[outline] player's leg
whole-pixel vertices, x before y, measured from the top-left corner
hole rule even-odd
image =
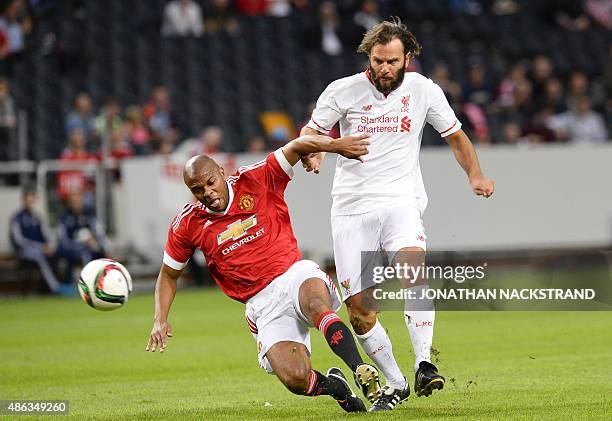
[[[382,236],[383,248],[390,253],[389,259],[392,265],[398,264],[411,266],[417,268],[424,265],[425,261],[426,240],[420,212],[415,206],[405,205],[387,209],[382,220]],[[445,379],[437,373],[437,369],[431,362],[431,349],[433,338],[435,315],[435,310],[433,301],[429,299],[418,299],[416,300],[407,300],[405,304],[404,318],[408,329],[415,356],[415,390],[418,396],[424,395],[429,396],[434,389],[442,389]],[[427,280],[422,277],[417,279],[402,279],[402,287],[415,290],[415,296],[422,297],[422,290],[428,289]]]
[[[247,301],[245,314],[247,324],[257,343],[259,365],[269,373],[275,373],[283,384],[294,393],[311,396],[322,395],[329,395],[335,398],[344,410],[351,412],[366,410],[364,404],[351,390],[339,369],[333,368],[325,375],[311,369],[310,358],[310,335],[308,323],[299,309],[299,288],[305,279],[309,279],[308,273],[325,276],[314,262],[300,261],[292,265],[289,269],[256,295]]]
[[[335,399],[346,412],[362,412],[366,410],[363,403],[351,390],[339,369],[330,369],[326,375],[312,369],[306,346],[302,343],[290,341],[281,341],[270,347],[265,355],[273,371],[281,382],[294,394],[309,396],[315,396],[328,395]]]
[[[300,286],[298,297],[301,312],[308,322],[322,332],[331,350],[346,363],[354,374],[355,380],[367,398],[371,400],[378,396],[380,390],[378,370],[374,367],[364,363],[358,350],[352,334],[347,326],[336,313],[333,308],[339,306],[339,298],[336,293],[336,306],[332,305],[332,297],[329,284],[322,279],[315,277],[307,278]]]
[[[375,211],[364,215],[333,216],[332,221],[332,231],[334,243],[334,251],[337,274],[342,290],[349,315],[349,319],[361,347],[383,373],[387,380],[387,385],[394,390],[407,391],[407,382],[398,365],[393,354],[392,344],[384,328],[377,319],[377,312],[370,294],[370,285],[361,277],[362,267],[368,266],[373,262],[362,262],[362,251],[373,251],[379,249],[380,229],[379,217]],[[364,255],[363,258],[375,258],[375,255]],[[409,394],[409,390],[401,395]]]
[[[371,303],[371,288],[347,298],[345,302],[347,306],[350,320],[359,342],[364,350],[381,370],[385,375],[387,381],[381,392],[381,396],[373,402],[374,404],[369,411],[386,410],[393,410],[395,406],[408,398],[410,394],[410,388],[397,363],[393,354],[393,347],[385,329],[377,319],[377,313]]]
[[[61,282],[60,293],[62,289],[73,291],[74,276],[74,272],[81,262],[80,250],[71,249],[60,245],[56,251],[56,258],[58,259],[59,269],[59,278]]]
[[[20,257],[28,260],[33,261],[37,264],[50,290],[55,293],[59,291],[60,287],[60,284],[55,275],[52,269],[48,259],[42,251],[41,249],[32,247],[30,248],[25,248],[21,254]]]
[[[435,317],[435,307],[432,299],[425,298],[419,298],[414,300],[406,299],[404,317],[409,333],[415,356],[414,370],[415,374],[415,391],[418,396],[430,396],[433,390],[441,390],[445,382],[445,378],[438,374],[437,367],[431,363],[431,351],[433,340]],[[424,265],[425,259],[425,250],[420,247],[404,247],[397,252],[393,260],[393,264],[407,265],[415,268]],[[413,296],[420,297],[425,297],[423,291],[429,288],[426,278],[421,277],[413,280],[403,280],[403,288],[409,288],[417,292]]]
[[[302,313],[310,324],[320,330],[324,335],[329,346],[335,354],[339,356],[350,368],[354,373],[359,365],[364,363],[358,351],[352,335],[349,329],[332,308],[331,297],[329,293],[328,288],[322,279],[314,278],[309,278],[303,282],[299,289],[299,300],[300,308]]]

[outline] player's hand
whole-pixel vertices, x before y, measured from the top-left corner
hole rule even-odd
[[[319,174],[321,162],[324,154],[321,153],[313,153],[300,157],[301,161],[304,168],[307,172],[313,172],[313,170],[315,174]]]
[[[488,179],[481,175],[473,177],[470,177],[469,181],[473,191],[475,194],[487,198],[493,195],[495,186],[494,180]]]
[[[154,325],[151,332],[149,341],[146,348],[146,352],[147,351],[155,352],[158,348],[161,354],[164,352],[166,347],[166,341],[168,337],[172,337],[172,329],[170,325],[167,321],[155,321]]]
[[[335,152],[347,158],[351,159],[355,159],[363,162],[363,155],[369,154],[367,148],[370,143],[367,135],[360,135],[358,136],[347,136],[339,138],[335,140],[336,150]]]

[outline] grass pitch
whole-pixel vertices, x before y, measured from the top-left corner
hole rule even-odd
[[[107,313],[93,310],[77,299],[40,298],[0,301],[0,399],[69,399],[71,417],[81,419],[278,419],[411,419],[609,419],[612,413],[612,312],[438,312],[436,322],[435,348],[439,351],[436,363],[447,380],[445,389],[428,398],[414,396],[392,413],[346,415],[330,397],[309,398],[292,395],[273,376],[265,374],[257,365],[256,346],[244,322],[244,307],[213,290],[178,291],[170,319],[175,332],[165,354],[144,352],[153,317],[153,299],[151,295],[133,296],[125,308]],[[407,331],[400,312],[388,312],[380,316],[393,341],[395,354],[411,385],[415,382],[412,370],[413,357]],[[338,365],[348,375],[349,371],[328,348],[319,332],[313,329],[313,367],[324,372],[329,366]]]

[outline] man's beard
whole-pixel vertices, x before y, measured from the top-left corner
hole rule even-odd
[[[402,83],[404,79],[405,71],[403,68],[399,70],[396,79],[391,82],[385,87],[383,87],[381,82],[378,76],[374,70],[370,65],[369,69],[376,88],[378,91],[386,95],[398,88]]]

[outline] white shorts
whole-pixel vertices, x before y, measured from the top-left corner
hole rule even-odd
[[[248,326],[256,341],[258,353],[259,365],[269,373],[274,373],[266,357],[267,351],[275,344],[282,341],[291,341],[301,343],[305,345],[310,356],[311,348],[309,330],[310,324],[300,309],[299,300],[299,289],[303,282],[310,278],[318,278],[323,280],[327,286],[331,297],[332,309],[336,312],[341,306],[341,301],[335,286],[330,277],[324,273],[314,261],[302,260],[295,263],[283,274],[274,279],[268,286],[247,301],[246,306],[246,319]]]
[[[390,263],[398,250],[408,247],[419,247],[426,251],[426,238],[421,217],[421,213],[414,205],[406,204],[392,204],[394,205],[361,214],[332,216],[331,221],[335,262],[338,281],[344,300],[374,285],[374,281],[362,279],[362,268],[373,264],[381,265],[385,262],[362,262],[361,251],[387,251],[387,258]],[[375,253],[381,258],[380,253]]]

